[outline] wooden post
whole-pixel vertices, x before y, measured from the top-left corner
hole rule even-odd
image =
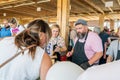
[[[104,15],[100,15],[99,18],[99,25],[101,30],[105,29],[104,28]]]
[[[61,29],[61,35],[65,40],[66,45],[68,45],[68,30],[69,24],[68,26],[69,21],[69,17],[70,5],[70,0],[57,0],[57,24],[59,24]]]
[[[62,0],[57,0],[57,23],[61,28],[62,26]]]

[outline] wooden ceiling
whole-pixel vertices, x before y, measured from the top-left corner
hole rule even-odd
[[[55,18],[57,15],[57,0],[0,0],[0,17],[1,19],[7,17],[15,17],[24,19],[27,18]],[[103,14],[103,16],[104,14],[106,19],[120,19],[120,0],[70,0],[71,7],[70,14],[71,17],[78,17],[83,18],[89,20],[97,20],[99,19],[99,15]],[[113,1],[113,7],[105,7],[105,2],[107,2],[108,1]],[[41,7],[41,11],[37,11],[37,7]],[[6,14],[6,16],[3,16],[3,14]]]

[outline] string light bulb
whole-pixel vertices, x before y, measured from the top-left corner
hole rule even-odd
[[[6,16],[6,13],[3,13],[3,16]]]
[[[37,11],[41,11],[41,7],[37,7]]]

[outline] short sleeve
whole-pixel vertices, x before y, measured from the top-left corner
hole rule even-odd
[[[92,43],[91,47],[93,51],[98,52],[99,52],[103,51],[102,42],[101,38],[96,34],[91,33],[93,34],[91,34],[92,39],[90,39],[90,45]]]
[[[112,42],[108,48],[107,52],[106,53],[106,54],[111,56],[114,57],[114,54],[113,56],[114,52],[114,48],[112,48],[116,46],[114,46],[114,42]]]

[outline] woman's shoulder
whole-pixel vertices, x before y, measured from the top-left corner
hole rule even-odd
[[[88,35],[88,39],[90,39],[92,41],[97,40],[101,40],[98,34],[94,32],[90,31],[89,31]]]
[[[36,51],[41,52],[43,53],[44,51],[44,49],[38,46],[37,45]]]
[[[89,31],[88,35],[94,36],[98,36],[98,34],[92,31]]]
[[[111,44],[115,44],[118,43],[118,40],[115,40],[111,42]]]
[[[44,53],[45,53],[45,50],[40,47],[37,47],[36,50],[36,55],[34,56],[41,58],[42,58]]]

